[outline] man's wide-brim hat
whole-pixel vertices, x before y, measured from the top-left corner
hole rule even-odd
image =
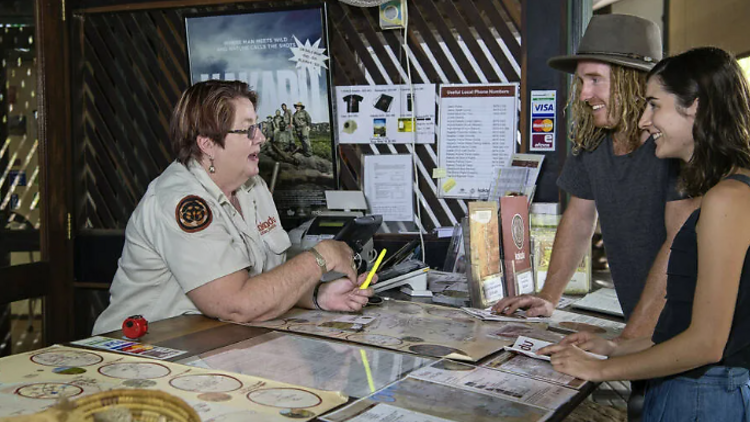
[[[657,24],[649,20],[634,16],[626,15],[611,14],[593,16],[580,43],[576,55],[559,56],[551,58],[548,62],[549,67],[569,73],[575,73],[578,62],[582,60],[598,61],[622,66],[644,71],[649,71],[662,57],[662,50],[661,33]]]
[[[305,106],[302,102],[298,102],[294,104],[294,107],[301,107],[303,110],[305,107]]]

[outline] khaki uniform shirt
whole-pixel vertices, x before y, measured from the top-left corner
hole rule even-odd
[[[125,244],[110,291],[111,296],[110,305],[98,318],[93,329],[94,334],[120,329],[125,318],[135,314],[142,315],[151,322],[183,314],[200,312],[186,294],[192,290],[217,279],[243,269],[252,277],[284,263],[290,243],[288,235],[282,228],[274,202],[265,182],[259,177],[252,178],[236,192],[244,217],[230,204],[229,200],[196,161],[192,160],[187,166],[174,161],[160,176],[153,180],[127,224]]]

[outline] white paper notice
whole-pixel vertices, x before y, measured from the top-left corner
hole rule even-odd
[[[347,86],[336,86],[336,93],[339,142],[343,144],[384,143],[435,143],[435,84],[416,84],[411,89],[409,85]],[[416,138],[413,136],[416,129]]]
[[[623,317],[624,315],[615,290],[610,288],[602,288],[594,292],[590,293],[580,300],[573,304],[573,308],[577,308],[587,310],[609,314],[617,316]]]
[[[537,359],[548,361],[550,361],[550,356],[537,354],[536,351],[554,343],[522,336],[518,336],[515,342],[512,346],[506,346],[505,349]]]
[[[534,292],[534,285],[533,274],[531,270],[528,270],[517,273],[516,274],[517,293],[520,295],[523,294],[530,294]]]
[[[440,89],[440,126],[438,150],[439,167],[446,169],[446,176],[440,179],[439,196],[444,197],[479,199],[486,198],[491,184],[499,169],[509,165],[511,157],[515,150],[515,142],[517,135],[518,83],[485,85],[477,84],[453,85],[442,85]]]
[[[382,215],[384,221],[413,221],[414,213],[412,187],[413,183],[412,179],[413,171],[411,155],[365,155],[364,160],[364,178],[365,182],[364,191],[368,204],[370,213]]]
[[[481,286],[484,292],[485,297],[488,302],[494,302],[498,301],[504,297],[503,282],[503,274],[496,274],[487,277],[481,281]]]

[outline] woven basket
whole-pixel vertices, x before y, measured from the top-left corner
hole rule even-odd
[[[156,390],[134,389],[118,389],[89,395],[76,400],[71,403],[73,408],[70,414],[69,421],[81,421],[92,422],[95,414],[114,407],[125,407],[132,413],[133,421],[142,422],[197,422],[201,421],[195,410],[181,399],[165,392]]]

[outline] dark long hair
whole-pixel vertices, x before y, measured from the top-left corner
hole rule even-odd
[[[687,109],[698,99],[698,105],[692,132],[695,143],[693,155],[682,171],[682,188],[689,196],[700,196],[738,168],[750,168],[750,91],[747,81],[739,64],[733,56],[721,49],[712,47],[702,47],[662,60],[650,71],[648,78],[657,77],[657,81],[663,89],[676,97],[679,108]]]

